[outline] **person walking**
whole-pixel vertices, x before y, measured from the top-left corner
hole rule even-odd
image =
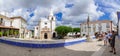
[[[98,35],[98,41],[102,41],[102,33],[99,32]]]
[[[108,45],[107,44],[108,36],[106,32],[104,34],[103,32],[104,40],[104,46]]]
[[[114,53],[112,54],[116,54],[115,43],[115,38],[117,34],[116,35],[115,31],[112,31],[112,35],[110,39],[111,39],[110,42],[111,47],[111,51],[109,51]]]
[[[108,31],[108,35],[107,33],[108,37],[108,41],[110,46],[110,43],[111,39],[110,39],[112,35],[111,31]]]

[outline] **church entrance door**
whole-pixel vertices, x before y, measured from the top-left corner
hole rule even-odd
[[[54,39],[56,37],[56,33],[54,31],[53,36]]]
[[[47,39],[48,37],[47,33],[44,33],[44,39]]]

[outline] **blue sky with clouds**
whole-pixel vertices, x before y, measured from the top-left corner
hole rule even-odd
[[[7,1],[3,0],[0,0],[0,14],[3,14],[9,17],[16,16],[21,16],[27,20],[28,24],[29,27],[34,28],[34,26],[36,26],[41,17],[47,17],[49,14],[51,9],[53,10],[54,14],[55,17],[56,15],[57,22],[57,26],[62,25],[72,26],[75,27],[79,27],[80,23],[86,22],[88,14],[90,15],[90,21],[103,20],[111,20],[115,23],[117,22],[117,18],[116,13],[118,11],[120,11],[120,0],[5,0]]]

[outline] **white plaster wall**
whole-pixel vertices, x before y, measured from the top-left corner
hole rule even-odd
[[[40,24],[41,30],[43,27],[44,29],[46,25],[48,29],[49,27],[50,29],[50,21],[41,21]],[[45,24],[46,23],[48,24]]]
[[[11,25],[10,26],[11,22],[12,21],[5,19],[4,19],[4,25],[10,27]]]
[[[56,26],[56,22],[54,21],[52,21],[52,31],[55,31]]]
[[[90,35],[93,35],[94,34],[93,29],[93,24],[90,24],[90,28],[91,32],[90,30]]]
[[[34,36],[37,37],[38,37],[38,31],[39,29],[38,26],[35,26],[34,31]],[[38,29],[36,29],[37,27]]]
[[[27,21],[26,23],[25,21],[21,19],[21,20],[22,25],[25,29],[27,25]]]
[[[85,30],[86,25],[83,25],[83,34],[86,34],[86,28]]]
[[[99,30],[99,25],[98,24],[94,24],[96,25],[96,32],[100,31]]]
[[[12,26],[16,28],[20,28],[21,27],[20,20],[21,19],[14,19],[12,22]]]
[[[102,23],[102,32],[107,32],[106,23]]]

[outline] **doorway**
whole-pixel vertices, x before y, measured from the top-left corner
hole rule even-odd
[[[47,39],[48,38],[47,33],[44,33],[44,39]]]
[[[54,32],[52,37],[55,38],[56,38],[56,33]]]

